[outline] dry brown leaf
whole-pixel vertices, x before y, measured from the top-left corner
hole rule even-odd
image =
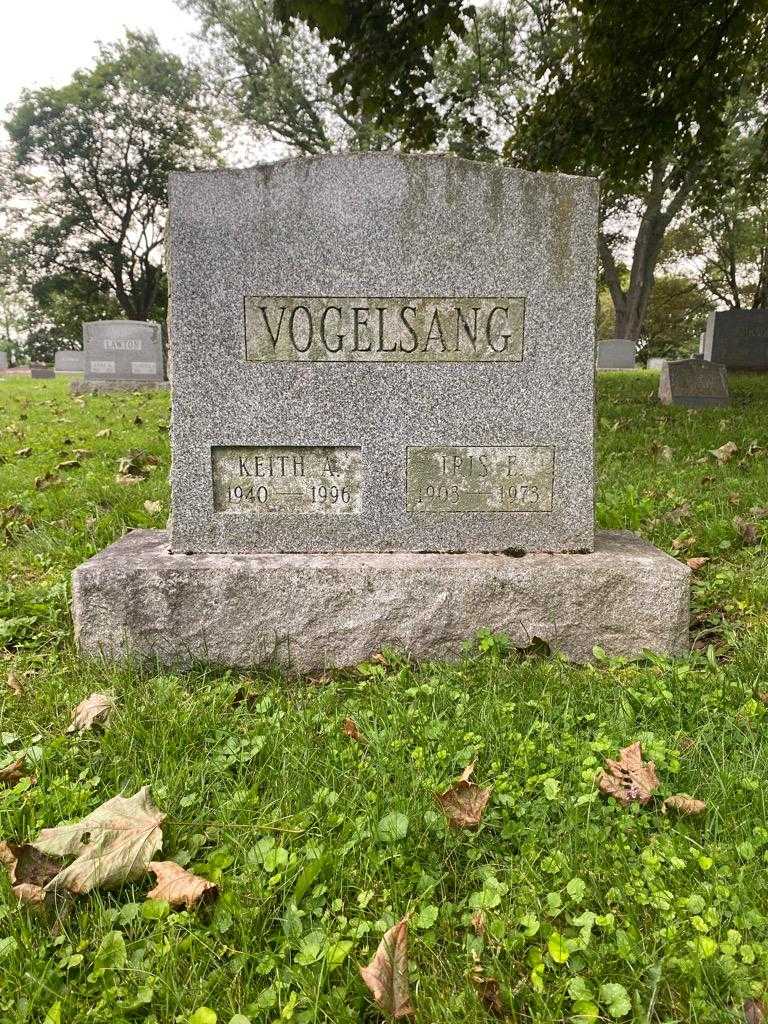
[[[81,465],[80,461],[76,458],[72,459],[69,459],[59,462],[56,467],[57,470],[67,470],[76,468]]]
[[[732,522],[734,527],[741,538],[745,545],[754,545],[758,543],[760,539],[757,526],[747,521],[741,517],[736,516]]]
[[[96,725],[105,726],[110,713],[114,707],[114,700],[110,695],[99,693],[93,693],[77,705],[73,712],[72,720],[66,731],[68,733],[80,732],[91,728]]]
[[[719,464],[723,464],[731,460],[732,458],[738,450],[738,446],[734,442],[730,441],[717,448],[708,453],[715,457]]]
[[[61,861],[49,858],[28,844],[19,844],[0,842],[0,862],[7,868],[12,889],[19,901],[33,903],[42,903],[45,897],[44,888],[54,878],[61,868]]]
[[[359,968],[362,979],[372,994],[379,1008],[387,1015],[395,1019],[414,1016],[415,1012],[411,1004],[408,973],[407,945],[408,917],[406,916],[385,933],[369,966]]]
[[[96,432],[95,437],[98,438],[109,438],[111,435],[111,428],[105,428]]]
[[[342,734],[359,743],[365,742],[365,738],[359,729],[355,721],[351,718],[346,718],[342,725]]]
[[[153,861],[147,866],[157,877],[157,884],[146,896],[151,899],[165,900],[173,907],[183,907],[190,910],[202,903],[209,903],[216,899],[218,892],[217,885],[188,871],[173,861]]]
[[[23,458],[29,457],[32,453],[32,447],[25,447],[20,449],[15,452],[16,457]]]
[[[504,1006],[501,997],[500,987],[498,982],[495,978],[483,976],[479,976],[473,973],[472,978],[473,985],[484,1008],[493,1016],[499,1018],[503,1018],[505,1014]]]
[[[477,936],[481,937],[485,934],[486,926],[486,919],[484,911],[478,910],[472,915],[471,924],[474,931]]]
[[[750,514],[753,518],[760,519],[768,518],[768,507],[753,506],[749,509]]]
[[[710,561],[709,557],[700,556],[698,557],[687,558],[686,563],[691,570],[697,571]]]
[[[764,1024],[768,1012],[764,1003],[760,1000],[749,998],[743,1003],[743,1008],[745,1024]]]
[[[598,783],[600,791],[614,798],[624,805],[628,805],[636,800],[644,805],[650,801],[654,792],[660,785],[653,762],[643,762],[641,743],[638,741],[621,749],[618,761],[606,758],[606,770],[602,772]]]
[[[36,489],[40,491],[56,485],[62,483],[62,478],[52,471],[48,471],[41,476],[35,478],[34,485]]]
[[[668,511],[661,516],[662,520],[667,521],[677,526],[684,518],[691,516],[691,509],[690,504],[686,503]]]
[[[166,816],[153,803],[148,787],[144,787],[131,798],[117,796],[107,801],[79,823],[43,830],[32,845],[41,852],[58,857],[75,856],[75,860],[60,871],[46,886],[46,890],[64,890],[74,893],[86,893],[97,887],[109,888],[141,877],[162,845],[161,825]]]
[[[147,500],[142,504],[146,512],[151,515],[159,515],[162,511],[163,506],[161,501],[151,501]]]
[[[706,803],[700,800],[696,799],[685,793],[681,793],[669,797],[664,800],[662,804],[662,812],[666,814],[670,810],[682,816],[690,816],[702,813],[706,810]]]
[[[145,477],[141,476],[135,476],[128,474],[117,474],[115,478],[115,482],[120,485],[127,486],[144,482]]]
[[[25,774],[24,768],[26,759],[24,754],[22,756],[8,765],[0,769],[0,786],[5,786],[10,787],[16,785]]]
[[[474,762],[465,768],[459,780],[435,798],[442,808],[448,819],[449,823],[452,827],[475,827],[480,823],[491,793],[491,787],[484,788],[469,780],[475,766]]]
[[[7,688],[16,696],[23,696],[23,689],[21,684],[19,681],[17,676],[13,670],[10,670],[7,675],[6,684]]]

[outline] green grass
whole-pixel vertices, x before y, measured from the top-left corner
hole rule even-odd
[[[5,877],[0,880],[0,1022],[193,1022],[230,1020],[352,1023],[379,1019],[356,969],[369,960],[385,928],[410,911],[411,984],[419,1023],[490,1021],[469,978],[476,965],[499,981],[510,1021],[621,1020],[642,1022],[743,1021],[743,999],[762,995],[768,979],[766,747],[768,672],[768,528],[750,509],[768,506],[768,377],[734,377],[732,408],[691,412],[658,406],[653,374],[599,375],[599,524],[633,529],[680,557],[709,556],[694,582],[694,653],[683,659],[602,660],[581,668],[554,657],[524,660],[499,637],[485,637],[460,664],[409,664],[394,654],[322,682],[201,669],[185,674],[82,663],[73,648],[68,589],[71,570],[129,528],[161,525],[168,508],[168,398],[163,393],[69,399],[66,383],[7,379],[0,386],[0,677],[1,765],[20,747],[35,747],[37,782],[0,791],[0,838],[19,841],[65,819],[78,819],[118,792],[130,795],[146,783],[166,814],[163,854],[218,882],[222,895],[209,913],[176,912],[145,898],[153,880],[60,903],[52,919],[18,906]],[[596,793],[595,775],[604,758],[638,737],[656,764],[664,795],[687,791],[709,804],[703,820],[669,818],[654,807],[625,809]],[[476,831],[448,829],[432,797],[476,757],[476,779],[494,788],[483,826]],[[65,736],[72,706],[94,689],[114,691],[119,704],[107,732]],[[134,449],[154,454],[161,464],[132,487],[115,483],[119,459]],[[761,542],[745,546],[732,520],[739,516],[758,525]],[[368,743],[359,746],[340,733],[346,716],[356,720]],[[722,466],[708,453],[731,440],[738,454]],[[485,937],[476,937],[470,919],[479,907],[487,914]],[[1,684],[10,672],[24,687],[20,698]],[[75,468],[56,470],[77,449],[88,449]],[[39,490],[34,483],[52,471],[61,480]],[[125,940],[126,958],[114,954],[115,931]],[[161,501],[162,514],[147,513],[144,501]]]

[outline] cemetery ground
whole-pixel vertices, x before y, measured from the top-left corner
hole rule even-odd
[[[157,880],[149,873],[117,889],[49,900],[42,908],[17,902],[5,871],[0,882],[0,1023],[23,1022],[358,1022],[382,1017],[360,977],[386,930],[408,914],[410,993],[417,1022],[634,1020],[648,1022],[761,1021],[768,996],[768,821],[766,817],[768,694],[768,376],[732,375],[732,408],[692,411],[656,403],[657,375],[629,372],[599,377],[599,526],[634,530],[684,561],[694,558],[692,653],[684,658],[598,659],[584,668],[537,649],[511,651],[502,636],[481,635],[458,664],[412,663],[392,652],[324,679],[287,679],[275,671],[245,673],[202,667],[187,673],[136,665],[118,669],[77,659],[68,608],[70,571],[130,528],[163,526],[168,509],[168,396],[159,392],[70,398],[67,382],[7,378],[0,386],[0,770],[21,760],[0,791],[0,839],[19,844],[64,821],[79,821],[117,793],[129,797],[146,785],[165,817],[157,860],[173,860],[218,885],[218,898],[187,910],[146,896]],[[598,791],[600,767],[637,739],[660,784],[647,802],[624,804]],[[436,798],[474,761],[476,783],[493,789],[478,828],[450,828]],[[94,690],[115,697],[106,727],[66,733],[75,706]],[[665,798],[682,792],[706,803],[706,810],[690,816],[662,807]]]

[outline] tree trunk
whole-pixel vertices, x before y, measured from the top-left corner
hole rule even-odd
[[[667,227],[680,210],[691,191],[697,170],[692,167],[664,207],[664,198],[669,190],[669,180],[665,175],[665,165],[658,164],[652,169],[651,180],[633,249],[629,283],[626,289],[622,287],[618,267],[606,235],[601,230],[599,238],[599,251],[605,279],[610,292],[615,314],[615,337],[639,342],[653,288],[655,271]]]

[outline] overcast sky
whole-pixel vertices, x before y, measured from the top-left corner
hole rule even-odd
[[[154,31],[165,47],[183,53],[192,45],[191,34],[195,28],[195,19],[178,8],[173,0],[0,0],[0,114],[4,115],[6,105],[16,100],[21,88],[64,84],[75,70],[90,63],[96,51],[97,42],[110,42],[122,35],[125,28]]]

